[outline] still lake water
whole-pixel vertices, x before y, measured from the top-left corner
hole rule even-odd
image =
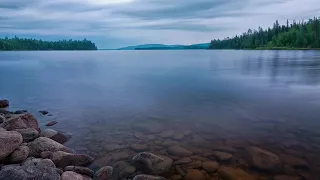
[[[285,165],[291,165],[284,156],[298,157],[308,163],[308,169],[296,169],[292,174],[308,179],[318,179],[320,170],[320,51],[203,51],[103,51],[87,52],[83,51],[71,52],[0,52],[0,98],[10,99],[12,109],[26,109],[36,115],[42,127],[51,120],[55,120],[59,123],[52,128],[62,131],[70,132],[74,135],[66,145],[79,152],[88,153],[98,159],[116,153],[123,155],[122,159],[130,157],[135,153],[130,146],[136,143],[148,146],[143,150],[168,155],[163,142],[180,144],[192,151],[204,153],[209,152],[219,146],[235,147],[234,158],[246,161],[241,151],[244,147],[252,145],[264,148],[282,157]],[[53,116],[40,116],[38,110],[48,110]],[[275,175],[252,170],[252,173],[267,177]],[[232,161],[229,166],[237,166],[237,162]],[[162,132],[167,132],[167,135],[157,136]]]

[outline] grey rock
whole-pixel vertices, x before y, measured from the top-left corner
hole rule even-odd
[[[83,154],[74,154],[68,153],[61,151],[57,151],[52,154],[51,159],[55,164],[57,167],[64,168],[67,166],[86,166],[92,163],[94,159],[90,156]]]
[[[135,180],[166,180],[166,178],[158,176],[147,175],[145,174],[141,174],[136,176],[132,179]]]
[[[29,148],[26,146],[19,146],[14,152],[9,155],[8,159],[11,164],[18,163],[23,161],[26,160],[29,154]]]
[[[115,179],[126,179],[130,178],[130,176],[136,172],[136,167],[127,162],[123,161],[118,161],[120,162],[116,162],[113,166],[113,174],[112,178]]]
[[[71,171],[75,172],[79,174],[86,175],[90,177],[91,177],[95,174],[94,173],[91,169],[85,167],[77,166],[68,166],[64,168],[64,171]]]
[[[41,113],[42,115],[46,115],[50,113],[49,112],[44,110],[42,110],[38,112]]]
[[[61,180],[91,180],[91,178],[87,176],[76,173],[72,171],[67,171],[63,173],[61,177]]]
[[[29,157],[29,158],[25,160],[25,161],[20,164],[23,166],[31,166],[46,167],[56,168],[56,167],[52,160],[48,159],[43,159],[39,158]]]
[[[112,176],[113,172],[113,168],[110,166],[106,166],[104,167],[103,167],[97,171],[94,175],[94,179],[99,180],[110,180]]]
[[[60,175],[64,174],[63,173],[63,170],[59,169],[60,168],[55,168],[56,172]]]
[[[72,150],[57,142],[49,138],[44,137],[40,137],[29,143],[28,142],[28,146],[30,150],[30,156],[39,157],[41,153],[41,152],[48,151],[54,152],[57,151],[73,152]]]
[[[12,113],[14,114],[23,114],[29,112],[26,110],[18,110],[14,112]]]
[[[193,153],[190,151],[178,145],[176,145],[169,147],[168,151],[169,153],[169,154],[182,157],[187,157],[192,155]]]
[[[151,153],[145,152],[141,153],[140,153],[133,157],[133,162],[137,167],[137,168],[143,172],[148,174],[159,175],[163,174],[169,171],[172,166],[173,162],[173,160],[168,157],[159,155],[160,156]]]
[[[23,140],[21,134],[15,131],[0,131],[0,160],[4,159],[6,157],[10,154],[16,149],[17,149],[22,142]]]
[[[54,152],[49,151],[45,151],[40,153],[40,157],[46,159],[47,158],[51,158],[51,157],[53,153]]]
[[[61,144],[63,144],[69,140],[72,136],[72,134],[71,133],[67,133],[59,132],[55,130],[51,129],[46,129],[41,132],[40,136],[49,138]]]
[[[0,118],[0,124],[4,122],[6,119],[1,113]]]
[[[30,166],[26,166],[8,165],[10,166],[5,166],[1,168],[0,175],[0,180],[60,180],[60,175],[56,172],[54,168],[48,167]]]
[[[16,129],[14,130],[18,132],[22,135],[23,139],[23,142],[29,142],[39,137],[39,133],[36,129],[32,128],[28,128],[24,129]]]

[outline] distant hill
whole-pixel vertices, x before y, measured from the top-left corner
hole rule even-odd
[[[118,49],[119,50],[175,50],[192,49],[208,49],[210,44],[211,43],[205,43],[201,44],[185,45],[173,45],[155,44],[147,44],[134,46],[130,46]]]

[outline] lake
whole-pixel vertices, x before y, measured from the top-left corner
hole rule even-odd
[[[206,158],[214,157],[210,153],[217,150],[233,154],[232,160],[221,161],[220,165],[240,168],[251,174],[271,178],[279,174],[285,174],[307,179],[319,179],[320,170],[320,51],[279,51],[192,50],[188,51],[118,51],[6,52],[0,52],[0,99],[5,98],[10,100],[11,110],[26,109],[37,117],[42,128],[53,119],[59,123],[52,128],[74,134],[66,145],[81,153],[87,153],[97,159],[94,165],[103,167],[103,163],[111,163],[131,157],[138,151],[147,151],[168,156],[175,160],[177,157],[168,152],[168,148],[177,144],[199,156]],[[251,168],[246,150],[250,145],[268,150],[280,157],[283,168],[278,172]],[[47,110],[54,116],[44,116],[37,112],[41,110]],[[173,167],[172,174],[177,173]]]

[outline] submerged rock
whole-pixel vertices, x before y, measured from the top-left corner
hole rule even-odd
[[[192,162],[192,158],[191,160],[189,157],[186,157],[182,158],[174,162],[175,165],[188,164],[188,163]]]
[[[140,175],[138,175],[133,178],[133,180],[166,180],[166,178],[158,176],[155,176],[142,174]]]
[[[130,147],[131,149],[137,152],[139,152],[144,151],[148,149],[148,146],[145,144],[132,144]]]
[[[52,154],[51,159],[55,164],[56,166],[60,168],[64,168],[67,166],[86,166],[92,163],[94,159],[91,157],[87,155],[83,154],[74,154],[68,153],[61,151],[57,151]]]
[[[38,112],[41,113],[42,115],[46,115],[50,113],[49,112],[44,110],[42,110]]]
[[[233,158],[232,154],[227,153],[225,152],[215,151],[211,154],[220,161],[227,161]]]
[[[215,161],[206,161],[208,162],[203,162],[202,165],[202,170],[203,168],[206,172],[211,173],[216,172],[218,170],[219,166],[219,164]]]
[[[275,154],[263,149],[256,147],[248,147],[246,149],[250,157],[250,161],[251,165],[259,169],[267,171],[278,171],[280,170],[282,165],[279,157]]]
[[[40,157],[41,152],[48,151],[54,152],[57,151],[73,152],[72,150],[57,142],[51,139],[44,137],[40,137],[29,143],[28,142],[28,146],[30,150],[30,156]]]
[[[68,166],[64,168],[64,171],[72,171],[83,175],[87,175],[87,176],[91,177],[95,174],[94,173],[91,169],[85,167],[77,166]]]
[[[103,167],[97,171],[94,175],[94,179],[99,180],[110,180],[112,176],[113,172],[113,168],[110,166],[106,166],[104,167]]]
[[[53,126],[59,122],[56,121],[51,121],[44,126]]]
[[[9,107],[9,101],[7,100],[0,100],[0,108],[5,108]]]
[[[193,153],[190,151],[178,145],[176,145],[169,147],[168,151],[169,153],[169,154],[177,156],[184,157],[191,156]]]
[[[145,152],[141,153],[140,153],[133,157],[133,161],[135,165],[136,165],[138,169],[145,173],[157,175],[160,175],[165,173],[169,171],[172,166],[173,162],[173,160],[168,157],[159,155],[160,156],[151,153]]]
[[[131,175],[135,173],[136,171],[136,167],[129,163],[124,161],[120,161],[113,164],[112,180],[113,179],[127,179],[131,177]]]
[[[51,139],[61,144],[63,144],[69,140],[72,136],[72,134],[71,133],[67,133],[59,132],[55,130],[51,129],[46,129],[42,131],[40,135],[43,137],[46,137]]]
[[[199,170],[193,169],[189,169],[187,172],[186,177],[185,175],[185,180],[205,180],[205,177],[203,173]]]
[[[224,180],[257,180],[257,177],[249,174],[241,169],[229,167],[223,166],[221,168],[220,166],[218,173],[220,178]]]
[[[15,131],[0,131],[0,160],[4,159],[6,157],[17,149],[21,143],[22,143],[23,139],[20,133],[19,133]]]

